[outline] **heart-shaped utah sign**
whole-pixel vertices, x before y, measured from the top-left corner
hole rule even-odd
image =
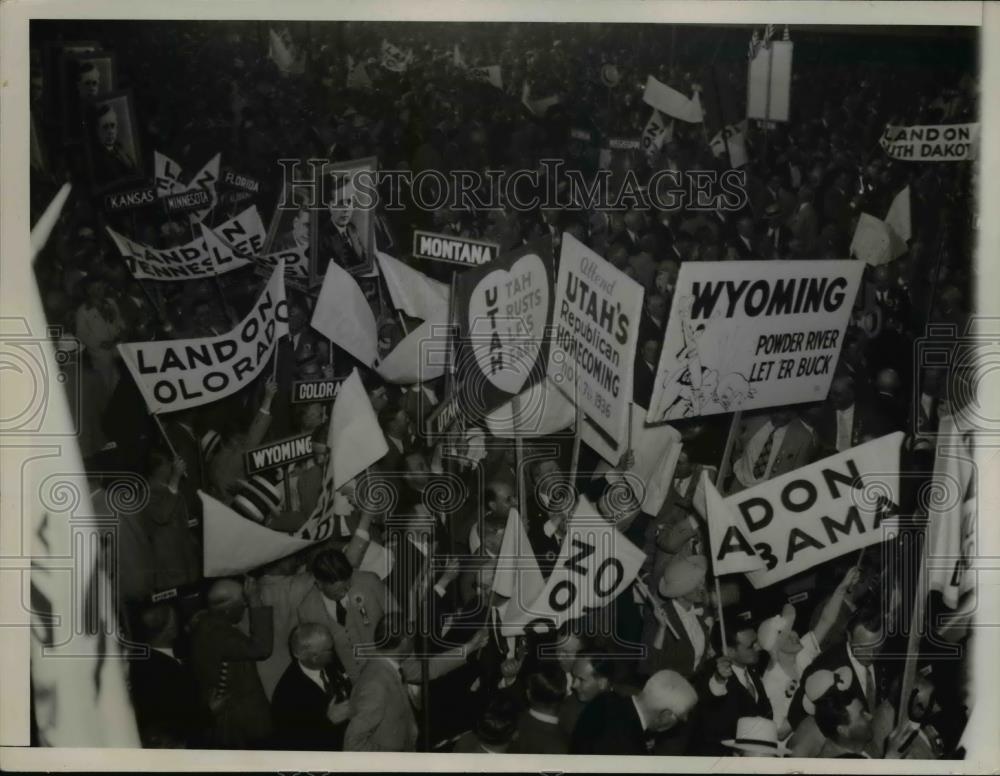
[[[542,344],[549,311],[549,280],[544,263],[538,255],[529,252],[514,262],[509,270],[497,269],[483,276],[474,288],[469,301],[468,324],[469,337],[477,366],[493,385],[510,394],[518,394],[526,383],[537,361]]]

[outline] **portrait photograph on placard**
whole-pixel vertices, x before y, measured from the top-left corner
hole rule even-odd
[[[67,52],[64,49],[59,73],[61,94],[63,143],[78,142],[84,137],[86,129],[84,125],[85,109],[90,101],[103,98],[114,93],[118,87],[116,79],[115,57],[113,53],[98,50],[84,53]]]
[[[315,272],[318,277],[322,277],[322,269],[326,262],[333,261],[354,276],[359,277],[373,274],[375,245],[374,236],[374,214],[371,208],[373,203],[371,195],[359,191],[353,177],[359,172],[375,173],[377,161],[374,157],[324,165],[322,169],[324,203],[325,209],[318,214],[318,237]],[[373,177],[368,179],[367,188],[371,188]]]
[[[142,151],[139,136],[139,129],[134,112],[131,92],[124,91],[102,97],[89,99],[84,111],[86,130],[84,145],[93,188],[98,193],[126,184],[141,181],[144,176]]]

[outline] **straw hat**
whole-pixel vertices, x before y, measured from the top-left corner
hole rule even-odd
[[[725,746],[753,754],[780,757],[788,753],[787,749],[784,744],[778,742],[776,725],[772,719],[761,717],[742,717],[737,722],[735,737],[721,742]]]

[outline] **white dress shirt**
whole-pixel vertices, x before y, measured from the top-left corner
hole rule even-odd
[[[838,452],[842,452],[852,447],[854,412],[854,404],[851,404],[848,408],[836,411],[836,448]]]

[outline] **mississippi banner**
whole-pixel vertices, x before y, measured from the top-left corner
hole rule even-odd
[[[682,265],[670,313],[648,415],[649,423],[822,400],[826,398],[865,264],[850,260],[808,260],[796,261],[687,262]]]
[[[177,411],[219,400],[236,392],[254,380],[271,358],[278,339],[288,333],[288,315],[282,270],[280,264],[252,309],[234,329],[222,336],[119,344],[118,349],[152,413]]]

